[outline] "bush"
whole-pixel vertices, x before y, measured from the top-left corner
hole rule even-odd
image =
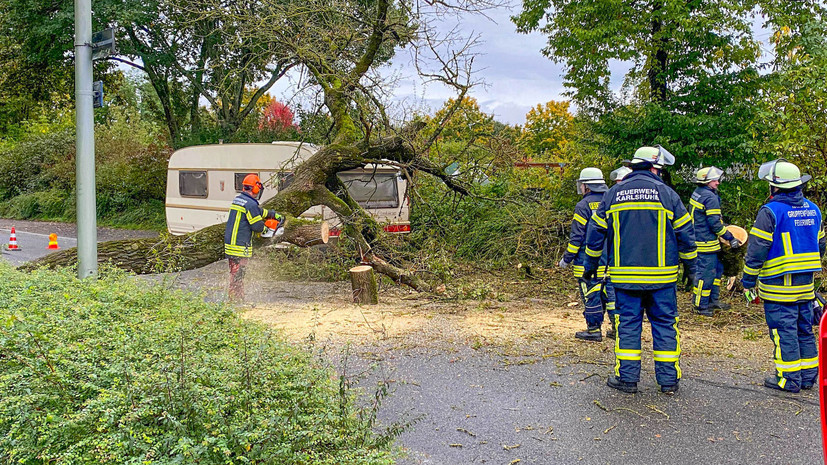
[[[161,286],[153,286],[105,268],[99,280],[78,281],[69,270],[22,273],[0,264],[0,410],[0,459],[3,463],[138,464],[198,463],[205,464],[277,463],[282,464],[392,464],[389,448],[392,436],[371,433],[372,416],[364,420],[345,387],[309,357],[292,348],[264,326],[244,320],[230,310]]]

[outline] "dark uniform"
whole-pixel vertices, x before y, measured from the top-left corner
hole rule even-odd
[[[615,296],[611,283],[606,277],[607,253],[603,253],[598,274],[599,278],[585,279],[583,275],[586,258],[585,247],[585,241],[589,220],[598,208],[603,196],[603,192],[591,192],[586,195],[576,204],[575,211],[571,226],[570,240],[563,258],[566,263],[573,263],[573,272],[578,281],[581,295],[585,308],[584,315],[588,328],[599,328],[595,331],[599,332],[604,318],[604,309],[612,319],[615,308]]]
[[[723,266],[718,256],[721,248],[719,237],[723,237],[726,241],[731,241],[735,237],[727,231],[721,220],[721,214],[720,197],[717,191],[706,185],[699,185],[691,196],[689,210],[693,221],[695,234],[695,242],[698,254],[697,267],[693,284],[694,300],[694,307],[703,312],[718,303]]]
[[[802,388],[811,388],[816,380],[818,372],[818,357],[816,341],[812,328],[813,322],[812,302],[815,298],[814,292],[813,273],[821,270],[821,257],[825,251],[825,234],[821,229],[822,217],[819,208],[803,196],[800,187],[778,193],[760,209],[750,235],[742,281],[746,290],[757,286],[758,294],[764,301],[764,309],[770,336],[774,346],[774,355],[777,388],[795,392]]]
[[[681,350],[676,297],[676,285],[679,261],[684,260],[692,270],[697,253],[691,218],[677,194],[657,176],[647,170],[637,169],[625,177],[622,183],[614,186],[606,193],[598,210],[592,217],[587,236],[586,276],[596,271],[604,244],[608,249],[609,273],[615,288],[617,336],[615,346],[616,363],[615,376],[622,382],[637,383],[640,377],[642,320],[644,309],[652,326],[656,379],[661,386],[676,386],[681,376],[679,358]]]
[[[229,294],[231,298],[243,299],[243,278],[247,259],[252,256],[252,232],[261,232],[265,229],[264,220],[273,218],[281,220],[281,216],[272,211],[260,207],[258,201],[247,192],[240,192],[233,201],[230,209],[224,235],[224,251],[229,260],[230,274]]]

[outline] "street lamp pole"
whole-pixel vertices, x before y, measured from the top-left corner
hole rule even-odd
[[[78,277],[82,279],[97,274],[96,190],[95,175],[94,132],[92,75],[92,43],[91,0],[74,0],[75,13],[75,38],[74,42],[75,58],[75,96],[76,118],[76,187],[77,197],[76,201],[78,242]]]

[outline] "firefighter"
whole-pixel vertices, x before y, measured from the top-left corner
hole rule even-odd
[[[799,167],[782,159],[761,165],[757,177],[769,182],[771,199],[760,208],[750,233],[752,237],[747,248],[742,282],[749,301],[755,300],[756,293],[764,302],[764,309],[770,337],[774,345],[775,374],[764,379],[764,385],[769,388],[792,392],[813,388],[818,372],[818,358],[816,340],[812,330],[813,320],[812,302],[815,298],[813,273],[821,270],[821,257],[825,251],[825,235],[821,228],[822,217],[819,208],[802,194],[802,185],[812,178],[808,175],[801,175]]]
[[[621,182],[625,177],[627,175],[633,171],[629,167],[624,165],[614,170],[610,174],[610,180],[616,183]]]
[[[224,236],[224,251],[229,261],[230,281],[228,294],[231,300],[243,300],[244,296],[243,287],[243,279],[246,265],[249,258],[252,254],[252,233],[256,232],[260,233],[265,230],[265,220],[274,220],[279,223],[283,222],[283,217],[275,212],[260,207],[258,201],[264,188],[258,175],[249,173],[242,181],[242,190],[233,201],[229,211],[229,216],[226,224]]]
[[[641,367],[641,338],[643,314],[647,315],[652,327],[656,379],[663,393],[673,393],[678,390],[681,373],[679,362],[681,349],[676,296],[676,286],[679,262],[683,261],[692,270],[697,255],[691,218],[677,194],[661,180],[661,167],[674,164],[674,157],[661,146],[639,148],[630,163],[631,173],[607,192],[591,220],[586,242],[586,260],[584,279],[595,275],[604,245],[608,250],[609,273],[615,288],[617,337],[615,343],[616,362],[613,374],[607,380],[608,386],[629,393],[636,393]]]
[[[726,228],[721,221],[721,210],[720,197],[717,190],[723,176],[723,171],[717,167],[711,166],[698,169],[694,182],[698,185],[691,197],[689,211],[693,222],[698,255],[697,268],[692,281],[694,296],[693,300],[694,312],[704,316],[713,316],[714,309],[728,310],[731,306],[719,302],[719,292],[723,270],[723,265],[719,258],[721,247],[719,237],[727,241],[734,250],[742,245]]]
[[[574,274],[578,281],[579,288],[585,308],[584,313],[587,329],[575,333],[575,337],[581,339],[589,341],[602,341],[602,325],[605,311],[613,312],[614,306],[613,298],[609,300],[610,293],[605,289],[605,256],[601,266],[601,279],[594,278],[588,280],[583,278],[583,266],[585,259],[585,250],[584,243],[590,218],[597,209],[604,193],[608,190],[601,169],[590,167],[582,170],[577,181],[577,189],[582,198],[577,204],[571,226],[570,240],[566,252],[558,264],[562,268],[567,268],[572,262]],[[612,333],[607,333],[607,337],[611,337]]]

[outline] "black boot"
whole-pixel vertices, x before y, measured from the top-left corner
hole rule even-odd
[[[714,316],[714,311],[708,308],[701,308],[695,307],[694,310],[695,313],[704,316],[710,317]]]
[[[715,302],[711,304],[711,308],[719,310],[726,311],[731,309],[731,305],[726,303],[716,302]]]
[[[764,381],[764,386],[773,389],[789,392],[796,393],[800,391],[800,387],[794,382],[787,379],[783,388],[778,382],[782,379],[774,376],[768,376]]]
[[[590,341],[602,341],[602,335],[600,326],[596,326],[592,327],[588,327],[586,331],[576,332],[575,337],[579,339]]]
[[[620,391],[627,393],[634,394],[638,391],[636,382],[625,382],[620,380],[615,376],[609,376],[607,382],[607,386]]]
[[[614,327],[614,325],[612,325],[611,329],[607,330],[606,335],[606,337],[613,340],[616,339],[616,331]]]
[[[679,382],[674,383],[676,384],[670,385],[661,385],[660,388],[661,392],[667,394],[672,394],[676,393],[679,389]]]

